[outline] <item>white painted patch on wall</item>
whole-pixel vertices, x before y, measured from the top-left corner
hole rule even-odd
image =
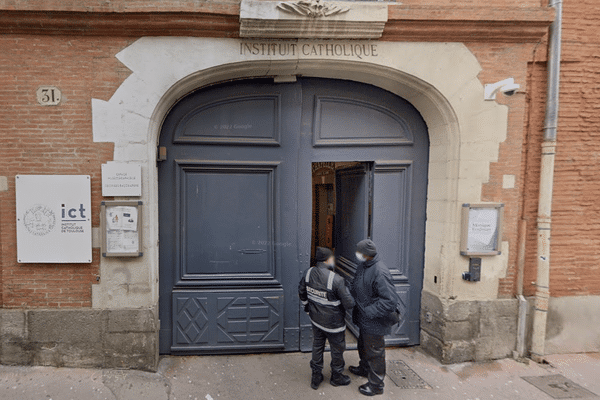
[[[513,189],[515,188],[516,180],[516,176],[514,175],[503,175],[503,183],[502,188],[505,189]]]

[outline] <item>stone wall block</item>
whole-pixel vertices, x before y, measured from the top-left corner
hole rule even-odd
[[[0,363],[6,365],[30,365],[32,361],[32,356],[34,348],[27,340],[27,316],[25,312],[21,310],[0,310]]]
[[[459,340],[470,340],[476,338],[479,330],[477,324],[470,320],[465,321],[460,321],[452,322],[448,321],[445,323],[445,327],[443,337],[444,342],[448,341]]]
[[[512,351],[516,349],[516,341],[517,327],[516,318],[510,318],[502,317],[496,319],[491,323],[487,322],[490,328],[486,331],[489,335],[479,337],[476,341],[476,356],[475,360],[479,361],[504,358],[512,356]]]
[[[13,341],[2,342],[0,349],[0,364],[5,365],[20,365],[25,366],[33,364],[33,357],[35,353],[34,348],[35,347],[23,340]]]
[[[479,317],[479,305],[477,301],[454,301],[448,304],[445,314],[445,318],[449,321],[463,321]]]
[[[151,309],[144,310],[134,309],[128,310],[110,310],[108,313],[108,333],[123,332],[152,332],[157,329],[156,325],[157,325],[154,313]]]
[[[158,321],[156,308],[144,309],[112,310],[77,309],[65,310],[45,310],[39,309],[26,311],[8,310],[0,310],[0,363],[8,365],[37,365],[61,367],[100,368],[128,368],[155,371],[158,364]]]
[[[420,337],[420,348],[430,354],[438,360],[442,360],[443,354],[443,342],[439,339],[431,335],[425,330],[421,328]]]
[[[157,334],[153,332],[135,333],[112,333],[107,335],[104,341],[104,346],[105,368],[125,368],[155,371],[158,364],[158,357],[154,350],[158,347],[158,338]]]
[[[486,301],[445,301],[430,293],[423,291],[422,300],[421,325],[421,347],[445,363],[456,363],[469,361],[497,359],[511,356],[516,344],[518,302],[514,299],[502,299]]]
[[[26,313],[21,310],[0,310],[0,333],[3,342],[6,340],[25,339],[27,335],[26,322]]]
[[[97,346],[101,341],[105,326],[106,312],[97,310],[34,310],[29,312],[29,319],[28,323],[29,333],[29,340],[40,343],[54,342],[59,343],[87,343],[92,346]]]
[[[441,362],[445,364],[457,363],[471,361],[475,360],[476,348],[474,341],[457,341],[453,341],[445,343],[443,347],[443,353],[441,358]]]
[[[34,355],[33,360],[33,365],[61,367],[82,368],[100,368],[104,367],[104,360],[101,346],[88,346],[83,343],[46,343],[48,344],[39,345]]]
[[[427,334],[435,337],[439,340],[442,340],[444,329],[444,321],[443,317],[444,313],[444,308],[442,303],[438,297],[424,290],[421,297],[421,312],[420,316],[421,324],[421,330],[427,332]]]
[[[515,317],[518,313],[518,299],[499,299],[497,300],[480,302],[481,312],[482,316],[487,315],[493,315],[497,317]]]

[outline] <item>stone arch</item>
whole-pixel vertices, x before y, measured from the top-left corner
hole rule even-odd
[[[143,165],[144,181],[148,183],[143,191],[143,199],[146,205],[145,236],[145,260],[139,260],[139,268],[149,270],[147,274],[140,273],[141,287],[147,281],[148,295],[138,297],[108,296],[100,285],[94,290],[93,307],[113,307],[117,308],[156,304],[158,297],[158,182],[155,159],[162,121],[177,100],[193,90],[215,83],[240,78],[299,75],[313,77],[351,80],[371,84],[390,91],[412,103],[427,123],[430,142],[430,155],[425,252],[424,289],[443,296],[452,292],[452,275],[462,268],[459,252],[459,203],[478,201],[481,194],[481,185],[488,180],[489,163],[497,160],[499,144],[506,138],[507,107],[483,101],[483,87],[477,78],[480,68],[479,63],[464,45],[457,43],[401,43],[379,42],[381,58],[374,60],[322,59],[296,57],[276,59],[272,56],[250,61],[239,55],[233,56],[241,41],[233,39],[184,38],[142,38],[116,56],[134,72],[107,102],[93,100],[94,140],[115,142],[115,161],[138,162]],[[188,62],[199,49],[217,49],[225,55],[213,54],[199,62]],[[103,260],[103,272],[110,274],[109,264],[120,262],[116,260]],[[498,292],[487,285],[480,285],[480,292]],[[102,287],[120,279],[102,279]],[[433,284],[433,275],[447,285]],[[227,48],[233,49],[228,58]],[[464,165],[474,167],[467,170]]]

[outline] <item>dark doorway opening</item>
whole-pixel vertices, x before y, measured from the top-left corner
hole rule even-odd
[[[312,163],[312,202],[311,265],[316,265],[315,255],[317,247],[326,247],[332,250],[336,256],[336,272],[349,282],[353,279],[354,273],[353,267],[347,268],[355,261],[353,256],[356,243],[365,238],[371,238],[372,213],[373,209],[372,196],[372,182],[373,162],[318,162]],[[350,312],[346,318],[349,328],[346,332],[346,340],[348,349],[356,349],[358,329],[352,325]]]
[[[314,265],[314,258],[317,247],[326,247],[335,252],[336,246],[341,240],[341,232],[336,231],[336,219],[342,217],[338,215],[338,210],[339,204],[346,203],[351,203],[356,207],[363,207],[363,205],[354,204],[353,197],[355,194],[353,190],[349,191],[344,187],[343,189],[335,185],[339,179],[338,175],[340,171],[361,168],[365,170],[370,170],[372,163],[362,162],[356,162],[318,162],[312,163],[312,200],[311,264]],[[369,225],[367,234],[370,234],[370,223],[372,208],[369,201],[366,211],[368,214]],[[344,248],[351,248],[352,243],[344,243]],[[343,202],[338,204],[338,200]],[[338,198],[343,196],[345,199]]]

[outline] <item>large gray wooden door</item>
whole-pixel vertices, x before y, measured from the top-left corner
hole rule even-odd
[[[206,353],[298,350],[307,339],[308,323],[297,298],[297,286],[301,273],[309,267],[311,243],[311,164],[320,161],[359,161],[368,166],[371,191],[362,197],[373,202],[374,207],[366,224],[389,266],[394,269],[398,287],[406,289],[407,324],[417,329],[398,330],[399,343],[418,343],[418,311],[422,277],[428,142],[425,124],[411,105],[388,92],[366,85],[344,81],[301,78],[297,83],[275,84],[267,80],[248,80],[213,86],[190,94],[177,103],[164,121],[160,143],[167,151],[167,160],[159,162],[160,280],[160,349],[161,353],[200,354]],[[346,197],[347,206],[364,215],[364,206]],[[357,235],[337,245],[352,249]],[[390,214],[399,227],[385,221]],[[353,216],[347,218],[348,224],[357,222]]]

